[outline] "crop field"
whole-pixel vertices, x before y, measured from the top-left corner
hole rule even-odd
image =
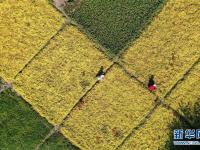
[[[136,131],[134,136],[130,136],[124,144],[124,145],[119,148],[121,150],[127,150],[131,149],[138,150],[152,149],[153,150],[161,149],[164,147],[162,147],[165,143],[171,131],[169,127],[170,124],[173,120],[175,116],[174,116],[173,112],[166,109],[167,108],[159,107],[154,113],[148,120],[141,129],[138,129],[138,131]]]
[[[189,74],[185,80],[180,84],[177,87],[172,93],[166,101],[167,103],[171,105],[171,107],[175,109],[181,113],[183,113],[179,107],[187,105],[189,103],[193,106],[196,102],[200,100],[200,84],[196,84],[200,82],[200,61]],[[190,119],[189,117],[188,119]]]
[[[55,125],[60,123],[68,113],[71,109],[82,96],[95,82],[95,77],[96,73],[101,66],[102,65],[106,67],[110,65],[111,63],[95,46],[88,38],[84,35],[76,28],[72,26],[66,26],[63,30],[63,32],[50,42],[50,43],[33,61],[16,79],[14,86],[17,91],[46,118]]]
[[[200,45],[200,1],[196,0],[75,0],[61,0],[5,0],[0,2],[0,108],[0,149],[6,150],[88,150],[179,150],[173,144],[173,129],[182,128],[186,129],[190,127],[199,128],[200,122]],[[154,75],[157,88],[154,92],[150,92],[147,87],[150,75]],[[97,80],[96,75],[102,66],[104,70],[104,78],[101,82]]]
[[[140,120],[144,117],[153,106],[154,99],[156,99],[154,96],[140,86],[136,81],[132,81],[119,67],[115,66],[107,74],[105,82],[101,83],[96,87],[84,98],[82,103],[76,107],[76,109],[71,112],[70,117],[66,120],[62,129],[63,134],[70,138],[73,141],[80,144],[80,148],[99,149],[113,149],[130,133],[132,128],[138,124]],[[138,93],[136,95],[132,93]]]
[[[38,114],[32,109],[30,105],[24,102],[22,98],[20,98],[13,92],[9,90],[7,90],[0,94],[0,131],[1,135],[0,141],[1,149],[11,150],[18,149],[34,149],[37,145],[41,143],[44,138],[49,132],[53,127],[52,125],[47,122],[44,118],[40,117],[38,117]],[[67,142],[61,134],[54,134],[50,140],[45,144],[43,145],[43,149],[53,150],[58,149],[65,149],[70,148],[75,150],[77,148],[73,146],[68,142]],[[53,147],[48,146],[52,143],[53,143]]]
[[[0,34],[1,32],[0,41],[0,62],[1,60],[0,67],[0,76],[4,77],[6,80],[11,81],[15,76],[23,67],[42,47],[61,27],[64,22],[64,18],[60,14],[55,12],[51,6],[47,5],[49,3],[45,0],[36,1],[26,0],[21,0],[17,2],[13,0],[6,0],[0,2]]]
[[[137,38],[154,14],[164,1],[165,0],[151,0],[153,1],[147,0],[84,0],[79,10],[75,12],[73,16],[78,23],[79,23],[98,41],[112,53],[117,54],[126,44],[128,42],[133,39]]]
[[[200,25],[198,18],[200,17],[200,13],[198,11],[199,2],[194,0],[190,2],[180,1],[169,1],[163,9],[163,11],[158,15],[145,32],[141,36],[139,39],[134,42],[132,46],[130,46],[122,58],[126,68],[139,79],[144,82],[148,77],[149,75],[153,74],[156,78],[159,89],[157,92],[162,98],[176,82],[192,65],[199,58],[200,54],[200,49],[199,51],[200,43],[199,44],[200,37],[198,33]]]

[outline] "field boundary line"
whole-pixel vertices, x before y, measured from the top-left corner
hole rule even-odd
[[[191,123],[190,120],[188,120],[185,116],[181,114],[176,110],[173,108],[168,104],[164,101],[161,101],[163,107],[164,107],[169,110],[170,110],[176,114],[176,115],[180,117],[180,119],[181,119],[186,122],[189,126],[193,128]]]
[[[72,20],[71,25],[72,25],[76,27],[77,27],[78,30],[83,34],[90,40],[95,44],[95,46],[99,52],[100,52],[108,59],[112,61],[116,58],[116,56],[109,53],[109,50],[99,43],[98,40],[91,36],[93,35],[90,33],[85,29],[84,28],[81,24],[79,24],[72,18],[70,19]]]
[[[197,64],[198,66],[198,64],[200,61],[200,57],[195,61],[194,62],[182,76],[182,77],[177,80],[177,81],[167,93],[165,94],[164,99],[168,98],[171,94],[176,88],[180,83],[183,83],[181,82],[185,80],[186,77],[187,79],[187,77],[194,68]]]
[[[58,126],[54,126],[44,138],[38,145],[35,145],[37,146],[33,149],[36,150],[40,150],[42,145],[44,145],[52,136],[56,134],[61,134],[59,135],[63,136],[65,141],[69,142],[70,145],[77,148],[77,149],[81,150],[81,148],[80,148],[71,141],[70,142],[69,138],[65,137],[59,130]]]
[[[118,150],[120,147],[121,149],[122,144],[123,146],[125,142],[129,139],[130,139],[130,137],[134,135],[140,128],[142,128],[152,115],[157,109],[160,105],[161,107],[161,100],[159,100],[158,96],[155,100],[155,102],[153,108],[150,109],[148,113],[144,116],[136,127],[134,127],[131,131],[124,139],[115,149]]]
[[[63,16],[67,19],[69,24],[73,26],[77,27],[78,30],[83,34],[90,40],[95,44],[95,46],[98,50],[99,51],[107,58],[112,61],[116,59],[117,59],[118,56],[110,54],[109,51],[109,49],[108,49],[99,43],[97,39],[93,37],[91,33],[86,30],[85,30],[84,26],[83,26],[76,21],[73,17],[71,17],[67,14],[66,14],[64,10],[58,8],[53,4],[55,3],[49,2],[58,12],[62,13]]]
[[[2,84],[2,86],[0,88],[0,94],[4,92],[6,90],[13,87],[12,86],[12,85],[8,83],[6,83]]]
[[[134,79],[141,84],[143,88],[147,89],[146,86],[146,84],[138,79],[138,78],[127,70],[121,63],[117,62],[114,62],[129,76],[129,77]]]
[[[57,128],[55,125],[50,131],[41,142],[37,145],[36,144],[35,150],[39,150],[42,145],[55,133],[57,132]]]
[[[54,126],[44,138],[38,145],[37,144],[34,150],[40,150],[42,145],[44,145],[47,141],[49,139],[54,135],[58,133],[59,134],[63,136],[64,137],[64,141],[65,139],[68,143],[69,142],[70,145],[74,147],[76,147],[76,148],[81,150],[81,149],[66,137],[61,133],[58,126]]]
[[[38,51],[24,66],[25,67],[21,68],[21,70],[15,75],[14,79],[15,81],[17,77],[27,68],[38,55],[49,45],[51,40],[52,40],[64,30],[67,25],[66,21],[61,27],[58,31],[57,29],[57,32],[49,39],[47,41]]]
[[[154,10],[151,17],[148,19],[144,26],[139,33],[137,37],[133,38],[131,38],[119,52],[117,55],[117,56],[120,60],[123,56],[131,46],[133,46],[135,41],[139,39],[141,36],[147,29],[155,19],[155,17],[157,17],[163,9],[166,4],[167,4],[168,0],[163,0],[163,2],[161,2],[160,6],[155,8],[154,9]],[[149,10],[148,11],[149,13]]]
[[[77,102],[66,115],[63,119],[61,123],[56,126],[54,126],[53,132],[52,134],[50,130],[50,132],[43,140],[40,144],[39,143],[35,150],[39,150],[40,146],[42,146],[54,133],[58,132],[62,134],[60,131],[60,130],[64,123],[68,118],[71,113],[79,104],[79,103],[83,101],[84,97],[86,97],[89,92],[100,82],[98,81],[96,81],[91,87],[91,88],[86,91],[83,95],[84,96],[81,96]],[[106,75],[111,68],[112,70],[112,68],[115,64],[113,61],[112,64],[107,68],[105,72],[105,77]],[[69,138],[66,139],[74,146],[80,149],[78,145],[73,143]],[[66,138],[65,135],[64,137]]]
[[[71,24],[72,19],[71,21],[71,19],[65,12],[62,8],[60,9],[56,7],[52,1],[48,0],[48,3],[58,12],[66,19],[66,23],[69,24]]]
[[[115,64],[117,64],[130,78],[136,80],[141,86],[143,88],[151,94],[152,94],[160,99],[160,98],[156,93],[152,92],[151,92],[147,89],[147,85],[143,82],[141,81],[135,76],[128,71],[123,65],[124,64],[118,63],[120,62],[115,62]]]
[[[161,100],[157,97],[155,101],[156,101],[156,102],[154,106],[146,115],[136,127],[135,126],[129,135],[128,133],[128,136],[123,140],[121,144],[116,147],[116,150],[117,150],[123,146],[126,141],[130,139],[130,137],[135,135],[137,131],[139,131],[148,121],[157,109],[160,106],[168,110],[169,111],[171,111],[175,113],[176,117],[178,117],[187,124],[191,127],[192,127],[192,126],[189,120],[182,115],[177,111],[167,104],[162,100]]]
[[[83,100],[87,95],[99,82],[100,81],[96,81],[91,87],[91,88],[86,91],[83,95],[82,98],[81,96],[77,102],[66,115],[63,119],[61,123],[58,125],[59,129],[63,126],[64,122],[66,121],[73,110],[77,107],[80,102],[83,102]],[[108,72],[108,71],[112,69],[112,67],[116,64],[114,62],[106,69],[105,73],[105,77],[106,75]]]
[[[7,82],[1,77],[0,78],[0,84],[1,82],[0,90],[0,94],[4,92],[6,90],[12,88],[12,84]]]
[[[177,81],[172,87],[165,95],[162,101],[159,96],[157,96],[157,100],[159,101],[158,105],[155,109],[154,107],[154,111],[152,110],[151,109],[148,116],[150,116],[147,118],[151,117],[151,116],[158,106],[160,106],[160,105],[167,109],[172,111],[190,126],[191,126],[191,124],[189,120],[184,116],[174,109],[169,105],[165,102],[166,100],[176,88],[179,84],[181,84],[194,68],[200,61],[200,56],[191,66],[183,75],[180,79],[177,80]],[[133,135],[134,135],[135,132],[141,128],[143,124],[145,124],[148,119],[144,119],[146,118],[144,117],[142,122],[140,122],[138,126],[140,127],[136,128],[138,127],[133,128],[132,132],[126,137],[120,145],[118,145],[116,149],[118,149]],[[122,69],[133,78],[136,79],[134,78],[138,79],[137,78],[131,75],[131,73],[124,68],[123,64],[120,64],[118,61],[117,64],[122,67]],[[136,81],[139,81],[140,83],[144,83],[139,80]]]

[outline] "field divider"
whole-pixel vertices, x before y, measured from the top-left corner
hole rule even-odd
[[[143,119],[139,124],[137,127],[133,128],[132,132],[125,138],[121,144],[117,146],[116,150],[120,148],[129,138],[135,134],[137,130],[138,130],[142,127],[155,111],[158,106],[162,106],[167,109],[172,111],[173,112],[178,116],[190,126],[192,127],[191,123],[190,122],[186,117],[181,114],[176,110],[171,107],[170,105],[165,102],[166,98],[168,98],[173,91],[174,90],[175,90],[178,85],[184,81],[187,76],[188,76],[191,71],[200,61],[200,56],[192,65],[183,75],[174,85],[166,94],[163,99],[162,101],[160,97],[159,99],[159,96],[155,96],[158,98],[154,101],[156,101],[156,103],[155,105]],[[139,80],[128,71],[125,68],[120,62],[116,62],[125,72],[128,75],[132,78],[133,78],[139,82],[146,90],[148,88],[145,88],[145,84]],[[152,94],[156,95],[155,93]]]
[[[16,80],[16,79],[29,65],[30,64],[31,64],[34,59],[49,45],[51,40],[53,39],[62,32],[67,25],[66,21],[57,32],[43,45],[33,57],[29,60],[19,72],[15,75],[14,80]]]
[[[68,118],[70,114],[79,104],[79,103],[83,102],[83,100],[87,95],[99,82],[100,81],[96,81],[91,87],[91,88],[86,91],[83,95],[82,98],[81,96],[77,103],[73,106],[69,112],[69,114],[68,112],[64,118],[63,118],[62,122],[58,125],[59,129],[63,126],[64,123]],[[111,70],[115,63],[113,62],[105,71],[105,77],[106,75],[107,74],[109,70]]]
[[[63,134],[59,131],[59,127],[58,126],[54,126],[50,131],[44,138],[35,148],[34,150],[40,150],[42,145],[44,145],[47,141],[49,139],[55,134],[60,133],[61,135]],[[78,146],[72,143],[69,139],[64,136],[65,140],[66,140],[71,143],[69,144],[73,146],[76,147],[76,148],[81,150]]]
[[[0,94],[6,90],[10,88],[12,88],[12,84],[5,82],[1,77],[0,80],[2,83],[2,85],[0,87]]]
[[[181,82],[185,80],[185,79],[194,68],[200,61],[200,56],[191,66],[182,76],[178,81],[177,79],[177,81],[172,87],[166,94],[164,97],[164,99],[168,98],[171,94],[176,88],[180,83],[183,83]]]
[[[56,126],[54,126],[53,129],[50,130],[50,131],[40,143],[36,146],[35,150],[39,150],[42,145],[55,133],[59,131],[58,130]]]
[[[80,31],[84,34],[85,34],[88,39],[89,39],[94,43],[95,43],[96,48],[103,54],[104,54],[105,57],[112,61],[115,61],[113,60],[118,59],[118,56],[112,55],[113,54],[109,53],[109,50],[98,42],[98,40],[94,38],[91,34],[91,33],[84,29],[84,27],[80,24],[73,18],[71,17],[67,14],[66,14],[64,10],[58,8],[53,4],[55,3],[49,2],[52,6],[66,18],[68,24],[69,24],[78,28],[79,32]]]
[[[111,61],[112,61],[118,56],[112,55],[110,52],[109,54],[109,50],[99,43],[97,39],[94,38],[91,34],[92,33],[90,33],[86,30],[84,28],[81,24],[77,23],[73,18],[71,18],[72,22],[71,20],[71,25],[75,26],[80,31],[84,34],[85,34],[88,39],[90,39],[94,44],[95,42],[95,47],[107,58]]]
[[[138,36],[130,39],[126,44],[122,50],[120,50],[116,57],[118,57],[120,60],[126,52],[130,47],[130,46],[134,45],[134,42],[141,37],[141,36],[146,29],[147,31],[147,29],[151,24],[158,15],[162,10],[166,4],[168,0],[163,0],[162,4],[160,4],[160,6],[156,8],[153,9],[155,9],[153,14],[152,15],[151,19],[147,21],[145,25],[144,26],[144,27],[140,32]]]
[[[62,9],[57,8],[52,1],[48,0],[49,4],[57,11],[64,17],[65,17],[67,24],[71,24],[71,20],[72,21],[70,17],[66,14],[64,10]]]
[[[141,81],[135,76],[128,71],[123,65],[124,64],[122,64],[118,61],[114,63],[117,64],[129,77],[135,80],[146,90],[150,93],[159,98],[160,99],[158,95],[156,93],[152,92],[151,92],[147,89],[147,85],[143,82]]]
[[[185,117],[175,110],[170,106],[164,102],[165,99],[170,96],[170,95],[176,88],[180,83],[182,83],[189,74],[192,69],[200,62],[200,56],[192,65],[183,75],[173,86],[166,94],[164,97],[164,100],[160,100],[160,98],[154,93],[153,93],[156,97],[154,106],[145,116],[136,127],[134,127],[130,134],[126,137],[123,141],[116,149],[120,148],[124,143],[125,141],[135,134],[135,132],[141,128],[143,128],[142,127],[160,105],[161,105],[166,108],[171,110],[178,115],[187,122],[190,123]],[[49,45],[50,41],[56,37],[60,32],[62,32],[68,23],[69,20],[70,24],[78,27],[78,29],[87,34],[85,35],[90,39],[95,42],[95,44],[99,47],[98,49],[105,54],[107,53],[105,48],[96,41],[88,32],[84,30],[82,26],[77,23],[71,18],[63,12],[58,9],[56,10],[60,11],[63,14],[67,20],[67,22],[58,30],[56,34],[54,34],[40,50],[34,55],[22,69],[18,72],[14,78],[15,80],[19,74],[23,72],[23,71],[34,59],[36,57]],[[60,132],[60,129],[65,121],[66,121],[70,114],[79,103],[83,101],[84,97],[98,84],[98,81],[96,81],[92,86],[91,88],[87,90],[84,94],[69,112],[58,126],[54,126],[54,127],[41,142],[41,143],[36,146],[35,150],[38,150],[40,146],[46,142],[54,133],[59,132]],[[138,81],[141,85],[141,86],[147,90],[148,90],[145,84],[136,77],[126,70],[124,66],[120,62],[116,61],[113,61],[113,62],[106,71],[106,73],[116,64],[121,67],[128,76]],[[121,59],[121,53],[120,55],[116,56],[116,60]],[[1,90],[0,88],[0,92],[1,94]],[[56,8],[53,4],[52,5]]]
[[[61,123],[55,126],[54,127],[41,142],[42,143],[40,143],[36,146],[35,150],[39,150],[42,145],[55,133],[60,132],[60,128],[62,127],[64,123],[68,118],[70,114],[78,105],[78,104],[82,102],[85,96],[87,96],[87,95],[99,82],[100,81],[96,81],[91,87],[91,88],[87,90],[84,94],[73,107],[67,114],[63,119]],[[113,67],[115,63],[114,62],[106,69],[105,74],[106,75],[109,70]],[[69,139],[68,140],[74,145]],[[74,146],[78,147],[77,145]]]
[[[187,123],[191,128],[193,128],[191,123],[185,116],[181,114],[176,110],[173,108],[168,104],[164,101],[161,101],[163,107],[165,107],[167,109],[172,111],[176,116],[180,117],[180,119]]]
[[[154,105],[151,109],[143,118],[137,126],[132,129],[132,130],[124,139],[115,149],[118,150],[120,148],[121,148],[122,145],[132,136],[141,128],[144,126],[144,125],[152,115],[162,103],[161,104],[161,100],[159,100],[158,96],[155,100],[155,104]]]

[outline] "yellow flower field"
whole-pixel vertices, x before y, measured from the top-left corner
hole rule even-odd
[[[193,104],[198,101],[200,100],[200,61],[199,64],[192,70],[187,78],[180,84],[177,87],[172,93],[168,99],[165,101],[169,104],[175,109],[179,111],[182,113],[179,109],[180,105],[183,106],[188,104],[189,103]]]
[[[63,128],[61,128],[61,132],[72,141],[82,149],[91,150],[110,150],[116,148],[124,139],[131,131],[135,127],[136,127],[143,118],[149,111],[154,105],[155,97],[139,85],[137,81],[130,79],[119,67],[115,65],[107,74],[104,81],[95,86],[95,87],[71,113],[69,118],[65,122]]]
[[[199,19],[200,17],[200,13],[199,9],[200,1],[196,0],[191,0],[187,1],[183,0],[169,0],[166,5],[159,14],[155,18],[152,22],[140,37],[133,44],[126,52],[123,56],[124,65],[131,73],[138,77],[141,81],[146,82],[151,74],[155,75],[155,79],[158,85],[158,92],[159,96],[164,96],[170,88],[174,85],[199,57],[200,53],[199,46],[200,48],[200,23]]]
[[[21,0],[17,1],[13,0],[5,0],[0,3],[0,62],[1,60],[0,67],[0,76],[1,76],[8,81],[12,81],[14,76],[21,70],[24,66],[39,50],[59,29],[64,24],[64,19],[53,7],[49,5],[48,0]]]
[[[162,148],[165,143],[168,139],[171,132],[172,132],[169,125],[172,123],[175,118],[175,117],[172,112],[160,106],[156,110],[146,123],[141,128],[136,131],[134,135],[133,135],[127,140],[125,142],[119,149],[122,150],[157,150],[160,148]]]
[[[74,26],[66,26],[63,32],[62,32],[54,39],[50,43],[47,48],[44,49],[41,54],[36,57],[32,62],[18,77],[15,82],[14,87],[41,115],[47,118],[47,120],[53,124],[59,124],[62,120],[68,113],[75,104],[86,91],[94,84],[96,80],[95,76],[101,66],[107,67],[111,65],[111,63],[96,47],[91,41]]]
[[[111,60],[100,48],[107,50],[98,43],[98,37],[91,38],[96,28],[87,31],[88,26],[93,26],[84,14],[82,17],[81,12],[88,14],[87,10],[92,12],[92,18],[96,18],[96,15],[105,13],[96,11],[97,6],[112,8],[119,5],[122,1],[107,5],[98,1],[81,3],[76,7],[85,7],[78,15],[80,21],[64,15],[51,5],[48,0],[0,0],[0,76],[5,82],[0,81],[0,92],[9,86],[9,90],[5,91],[5,97],[9,98],[23,96],[19,99],[28,102],[32,108],[51,124],[48,129],[58,127],[58,133],[54,133],[46,140],[46,132],[44,137],[39,137],[46,141],[39,140],[38,135],[33,135],[30,140],[23,137],[24,131],[20,129],[20,136],[17,135],[18,127],[12,123],[13,129],[7,132],[7,128],[3,129],[5,131],[4,135],[16,141],[25,140],[24,145],[28,145],[29,141],[36,139],[36,144],[32,141],[34,149],[45,147],[49,148],[65,140],[83,150],[153,150],[164,149],[164,145],[168,142],[173,131],[170,126],[174,119],[179,119],[173,109],[184,115],[179,106],[200,101],[200,62],[196,62],[200,59],[200,0],[167,0],[166,5],[159,0],[158,5],[165,5],[141,34],[139,38],[132,42],[122,56],[118,55]],[[146,3],[141,2],[141,13],[134,3],[127,1],[123,4],[130,5],[131,12],[136,13],[135,20],[131,21],[127,14],[130,22],[121,25],[129,28],[131,24],[137,22],[137,17],[140,18],[138,23],[146,20]],[[140,82],[147,84],[149,76],[153,74],[158,88],[155,93],[149,92]],[[96,75],[102,65],[106,71],[105,80],[97,82]],[[111,19],[119,16],[117,21],[124,22],[119,18],[130,12],[118,12],[118,7]],[[66,2],[66,6],[70,7],[80,0],[72,2]],[[8,103],[2,95],[2,107]],[[24,124],[16,115],[17,125]],[[99,18],[103,22],[108,22],[103,18],[110,20],[103,15]],[[6,146],[10,146],[10,140],[2,141]],[[31,131],[35,126],[28,126],[27,131]],[[118,31],[117,22],[107,27],[115,26]],[[191,120],[183,116],[180,121]],[[140,33],[131,28],[130,33]],[[71,21],[65,22],[65,16]],[[109,30],[102,23],[103,29]],[[103,36],[107,40],[108,33]],[[67,150],[68,145],[62,143]],[[12,131],[16,136],[9,135]],[[100,29],[97,33],[104,33]],[[6,107],[11,108],[14,103]],[[166,103],[172,106],[167,108]],[[82,21],[86,24],[79,25]],[[155,103],[158,98],[160,103]],[[12,117],[9,112],[7,117]],[[59,134],[65,135],[66,139]],[[76,18],[75,14],[70,16]],[[137,26],[135,30],[140,30]]]

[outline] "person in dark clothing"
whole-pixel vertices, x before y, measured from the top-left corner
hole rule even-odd
[[[156,90],[156,85],[154,80],[154,76],[153,75],[149,78],[148,87],[149,91],[151,91],[151,92]]]
[[[97,74],[96,75],[97,80],[99,81],[103,80],[103,79],[105,75],[104,69],[102,65],[101,67]]]

